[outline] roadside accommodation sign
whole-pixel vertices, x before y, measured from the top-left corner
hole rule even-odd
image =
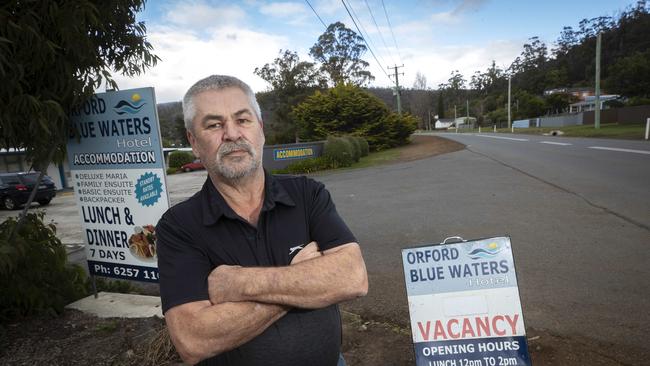
[[[76,198],[81,220],[82,231],[90,274],[123,279],[153,282],[158,282],[155,224],[169,206],[159,126],[153,87],[96,94],[72,114],[73,129],[67,146],[68,158]]]
[[[402,257],[417,366],[457,365],[462,366],[531,365],[528,349],[511,245],[510,237],[496,237],[450,244],[431,245],[402,249]]]

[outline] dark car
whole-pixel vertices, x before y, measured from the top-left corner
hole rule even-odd
[[[17,173],[0,173],[0,203],[7,209],[11,210],[16,209],[26,203],[37,180],[40,172],[19,172]],[[56,194],[56,188],[54,183],[51,178],[45,175],[40,184],[34,200],[41,205],[48,205],[52,199]]]
[[[198,159],[194,161],[193,162],[182,165],[181,168],[182,171],[187,172],[198,170],[202,170],[206,168],[204,166],[199,159]]]

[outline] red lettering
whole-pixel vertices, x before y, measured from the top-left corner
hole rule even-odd
[[[506,321],[508,322],[511,327],[512,331],[512,335],[515,335],[516,333],[516,326],[519,316],[519,314],[515,314],[513,319],[507,315],[505,317]]]
[[[437,320],[435,324],[434,333],[434,340],[438,340],[439,338],[444,339],[446,340],[447,338],[446,333],[445,335],[444,329],[440,320]]]
[[[480,336],[484,335],[488,336],[491,336],[491,332],[489,324],[489,318],[487,317],[481,318],[476,316],[475,321],[479,337]]]
[[[456,319],[450,319],[447,323],[447,330],[449,335],[452,339],[456,339],[461,337],[460,333],[454,333],[452,329],[452,323],[457,324],[458,324],[458,320]]]
[[[507,331],[503,330],[499,330],[497,326],[497,323],[499,320],[504,321],[504,317],[500,315],[496,316],[492,319],[492,329],[493,329],[495,334],[501,336],[505,335]]]
[[[521,314],[514,314],[512,315],[496,315],[493,317],[484,316],[486,317],[460,318],[461,319],[454,318],[448,319],[445,324],[440,320],[436,320],[434,324],[433,335],[431,335],[431,321],[423,322],[417,322],[419,331],[424,341],[435,340],[460,339],[488,336],[506,336],[510,330],[511,335],[515,335],[517,331],[517,325]]]
[[[428,341],[429,339],[430,325],[430,321],[427,321],[426,324],[426,330],[424,330],[421,322],[417,322],[419,329],[422,335],[423,340]]]
[[[464,318],[463,320],[462,333],[462,338],[471,337],[475,337],[475,333],[469,318]]]

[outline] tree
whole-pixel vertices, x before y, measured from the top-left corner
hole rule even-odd
[[[427,90],[427,81],[425,76],[418,71],[416,75],[412,90],[409,91],[410,112],[415,116],[417,116],[420,120],[421,124],[418,128],[428,128],[428,123],[430,116],[430,114],[433,110],[433,96],[431,92]]]
[[[295,94],[295,93],[325,82],[321,75],[315,68],[315,64],[304,61],[300,61],[298,54],[294,51],[280,49],[278,58],[275,58],[272,64],[268,63],[260,68],[255,68],[254,73],[269,83],[273,89],[285,91],[290,94]]]
[[[418,71],[416,74],[415,80],[413,85],[413,89],[420,90],[426,90],[427,88],[427,81],[426,76],[425,76]]]
[[[408,137],[415,129],[417,123],[415,118],[407,114],[401,117],[395,113],[391,112],[381,100],[373,95],[357,86],[350,84],[340,84],[335,87],[324,92],[318,91],[294,108],[293,114],[300,127],[301,138],[307,140],[322,140],[331,135],[343,135],[350,134],[365,137],[373,150],[377,150],[402,145],[408,143]]]
[[[650,97],[650,48],[644,52],[638,52],[630,56],[619,59],[611,68],[609,72],[609,76],[605,81],[605,85],[609,91],[629,97]]]
[[[300,60],[297,53],[289,50],[280,50],[280,54],[272,63],[268,63],[260,68],[255,68],[254,73],[269,83],[275,91],[275,103],[271,117],[271,121],[267,124],[272,130],[271,141],[277,143],[298,142],[298,136],[295,122],[291,116],[291,108],[310,94],[318,86],[325,86],[326,81],[312,63]],[[268,98],[263,98],[260,102],[266,102]]]
[[[578,98],[571,94],[567,93],[556,93],[548,95],[544,98],[548,111],[552,114],[556,114],[565,112],[568,108],[571,103],[577,102]]]
[[[343,83],[351,83],[355,85],[364,85],[370,81],[374,80],[374,77],[369,71],[365,70],[370,64],[361,58],[367,49],[363,42],[363,38],[340,22],[330,24],[325,32],[319,36],[318,40],[310,49],[310,55],[321,64],[320,70],[328,76],[330,84],[333,86]]]
[[[443,91],[440,91],[438,95],[437,106],[437,110],[438,118],[441,119],[445,118],[445,114],[443,94]]]
[[[461,98],[464,93],[465,85],[466,81],[462,74],[457,70],[451,71],[451,75],[446,84],[440,84],[439,87],[440,90],[445,92],[450,103],[448,103],[448,107],[455,105],[458,106],[464,102],[463,98]]]
[[[65,148],[71,126],[69,116],[71,111],[86,100],[103,84],[118,88],[111,75],[111,69],[127,76],[139,75],[147,68],[156,64],[159,58],[151,53],[152,47],[145,39],[146,29],[143,22],[136,22],[135,14],[144,8],[144,0],[83,0],[27,1],[14,0],[5,2],[0,7],[0,97],[0,145],[5,148],[23,148],[34,167],[41,170],[40,181],[47,165],[52,161],[61,163],[65,156]]]

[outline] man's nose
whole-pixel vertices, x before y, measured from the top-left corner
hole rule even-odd
[[[224,132],[222,136],[223,140],[230,141],[234,141],[238,140],[241,136],[241,132],[236,122],[232,121],[226,121],[223,128],[224,128]]]

